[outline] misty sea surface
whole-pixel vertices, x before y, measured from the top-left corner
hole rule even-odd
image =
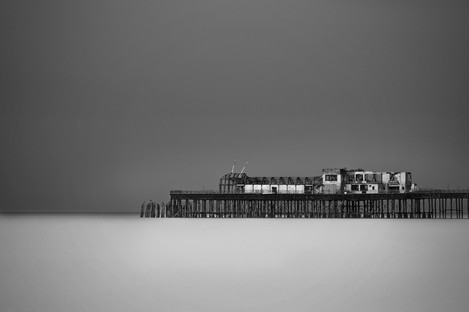
[[[133,214],[0,214],[0,312],[48,311],[53,312],[78,311],[315,311],[469,311],[469,220],[329,219],[140,219],[137,212]]]

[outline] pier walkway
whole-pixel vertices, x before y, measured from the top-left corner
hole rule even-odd
[[[142,205],[141,216],[154,217],[183,218],[412,218],[435,219],[458,219],[469,218],[469,191],[457,191],[434,191],[399,193],[362,194],[270,194],[220,193],[212,191],[170,191],[170,203],[160,205],[154,203]]]

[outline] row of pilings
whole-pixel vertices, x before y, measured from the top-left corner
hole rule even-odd
[[[154,202],[151,200],[147,201],[144,201],[141,206],[140,217],[143,218],[143,217],[148,218],[163,218],[168,217],[167,212],[169,207],[169,203],[163,203],[165,202],[159,203]]]
[[[391,196],[386,194],[373,196],[368,195],[362,196],[343,195],[311,196],[295,194],[290,196],[284,195],[274,196],[270,195],[222,194],[183,194],[179,193],[171,196],[171,202],[158,204],[151,201],[142,203],[141,217],[196,218],[388,218],[411,219],[458,219],[469,218],[468,208],[469,204],[469,193],[447,194],[424,194],[420,196],[413,194],[400,194]]]

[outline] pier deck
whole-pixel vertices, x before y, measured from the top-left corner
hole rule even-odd
[[[268,194],[222,193],[207,191],[170,191],[170,203],[163,207],[166,217],[185,218],[423,218],[456,219],[469,218],[469,191],[447,191],[369,194]]]

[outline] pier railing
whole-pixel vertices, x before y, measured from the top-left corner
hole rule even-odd
[[[179,194],[220,194],[220,192],[216,190],[195,190],[197,191],[189,190],[171,190],[170,193],[170,195]]]
[[[217,190],[171,190],[169,195],[192,194],[263,194],[267,195],[286,194],[292,194],[319,195],[323,194],[332,195],[340,195],[363,194],[371,195],[380,194],[431,194],[429,193],[436,194],[442,193],[441,194],[469,193],[469,189],[439,189],[421,188],[415,191],[410,191],[403,193],[398,192],[394,191],[380,191],[376,193],[364,193],[360,191],[353,191],[325,192],[317,193],[313,192],[305,193],[301,193],[295,190],[279,190],[276,192],[268,192],[261,190],[256,190],[248,192],[241,191],[237,192],[221,192]]]
[[[423,188],[419,188],[419,189],[413,192],[414,193],[469,193],[469,189],[441,189]]]

